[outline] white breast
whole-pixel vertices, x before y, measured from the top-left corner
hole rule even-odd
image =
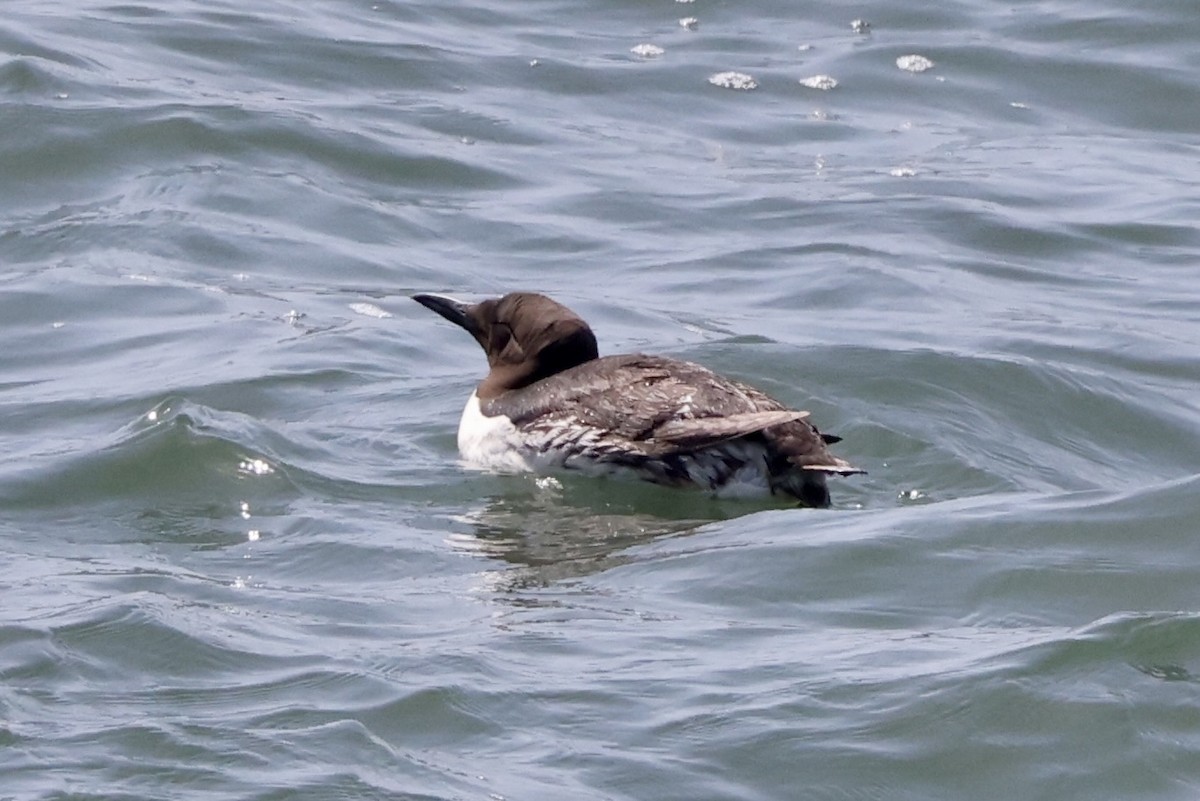
[[[463,460],[473,467],[504,471],[528,471],[533,468],[523,454],[522,439],[510,419],[502,415],[489,417],[482,414],[479,400],[473,391],[466,404],[460,422],[457,439],[459,450]]]

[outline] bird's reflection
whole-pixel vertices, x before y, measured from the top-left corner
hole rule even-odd
[[[483,506],[455,517],[450,543],[459,550],[503,561],[506,566],[487,575],[489,588],[499,592],[519,592],[592,575],[637,559],[637,546],[665,537],[685,535],[707,524],[779,505],[766,502],[720,501],[699,492],[662,488],[651,485],[565,476],[529,478],[503,493],[492,495]]]

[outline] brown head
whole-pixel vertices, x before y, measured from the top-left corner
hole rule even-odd
[[[568,308],[541,294],[514,292],[497,299],[488,299],[476,304],[469,304],[444,296],[428,294],[413,295],[414,300],[468,331],[485,351],[491,371],[476,391],[481,399],[495,397],[508,390],[520,388],[598,357],[596,339],[589,326]]]

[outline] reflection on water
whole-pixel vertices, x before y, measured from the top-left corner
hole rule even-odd
[[[639,483],[570,476],[531,478],[508,493],[491,496],[482,507],[455,516],[449,542],[455,549],[504,561],[508,566],[488,573],[489,588],[501,592],[545,587],[562,580],[589,576],[632,560],[631,547],[663,537],[690,533],[706,524],[780,506],[769,499],[751,502],[714,499],[701,492]]]

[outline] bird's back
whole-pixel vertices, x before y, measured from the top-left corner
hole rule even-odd
[[[566,467],[581,460],[631,468],[660,483],[696,483],[716,490],[732,481],[760,475],[765,489],[786,491],[813,505],[827,505],[823,474],[861,472],[829,453],[825,438],[806,419],[807,413],[790,409],[759,390],[721,376],[698,364],[664,357],[633,354],[595,359],[481,403],[484,415],[505,415],[540,449],[561,455]],[[824,497],[824,503],[812,503],[816,494]]]

